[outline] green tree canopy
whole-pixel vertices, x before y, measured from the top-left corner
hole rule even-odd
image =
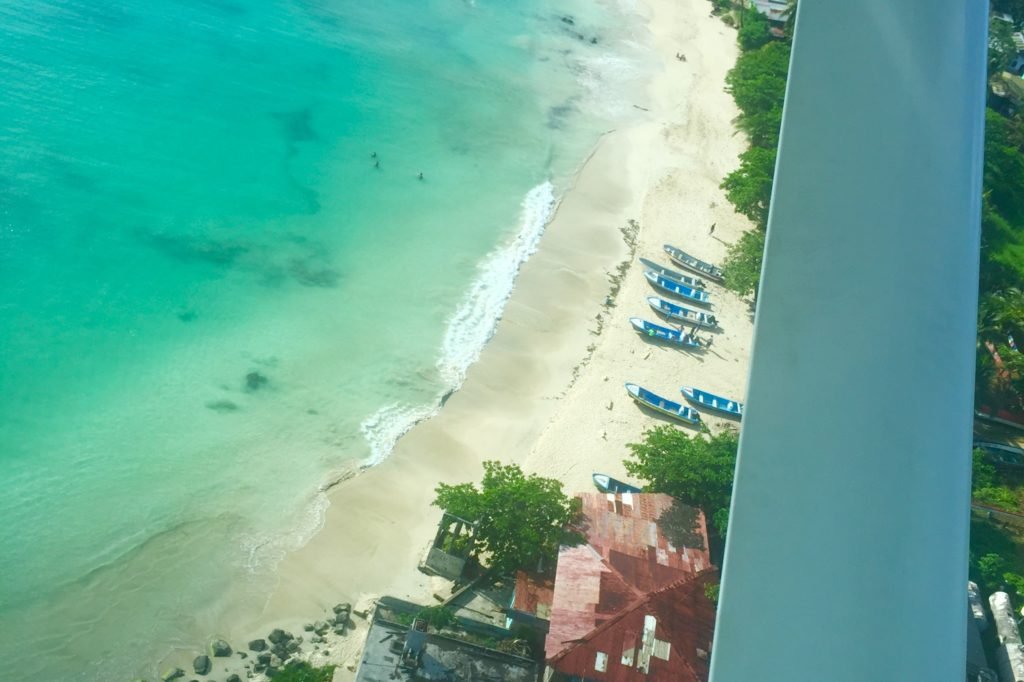
[[[468,483],[456,485],[438,484],[433,504],[454,515],[476,523],[475,537],[478,550],[487,554],[490,569],[502,576],[520,569],[535,570],[540,562],[554,559],[561,544],[577,542],[581,536],[568,528],[578,520],[580,509],[579,500],[564,495],[560,481],[535,475],[526,476],[517,464],[504,465],[496,461],[488,461],[483,464],[485,472],[480,488]]]
[[[726,82],[739,108],[744,116],[772,110],[781,106],[785,92],[790,54],[790,47],[788,43],[780,41],[772,41],[755,50],[742,54],[726,77]]]
[[[768,19],[753,7],[748,7],[741,10],[741,25],[738,31],[737,37],[740,48],[744,51],[749,51],[757,49],[771,41],[770,26]]]
[[[1017,52],[1012,36],[1014,29],[1013,25],[1000,19],[991,18],[989,24],[988,65],[989,75],[1007,70],[1016,56]]]
[[[759,284],[766,234],[763,230],[755,229],[744,233],[736,243],[732,244],[729,248],[727,256],[722,266],[724,274],[724,286],[741,296],[745,296],[756,291]]]
[[[687,504],[701,509],[708,521],[721,535],[725,536],[738,444],[737,434],[728,431],[709,437],[698,435],[691,436],[669,425],[662,425],[646,431],[641,442],[629,444],[632,459],[623,460],[627,471],[648,483],[644,490],[666,493]]]
[[[1024,217],[1024,155],[1021,150],[1024,139],[1024,133],[1019,120],[1008,120],[991,109],[987,109],[984,160],[984,185],[992,208],[1014,224],[1019,225]]]
[[[758,147],[752,147],[740,155],[740,167],[727,175],[720,187],[725,190],[728,199],[739,213],[748,217],[762,229],[766,226],[769,210],[776,156],[775,150]]]

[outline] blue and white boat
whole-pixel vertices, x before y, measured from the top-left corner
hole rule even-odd
[[[714,410],[738,418],[742,418],[743,408],[743,404],[726,398],[721,397],[693,387],[682,387],[681,392],[688,400],[708,409]]]
[[[705,283],[701,280],[667,268],[655,262],[645,258],[639,258],[640,263],[644,265],[646,269],[668,279],[675,281],[692,288],[699,289],[703,289],[706,287]]]
[[[700,424],[700,414],[692,408],[659,396],[648,390],[632,383],[626,383],[625,386],[634,401],[655,411],[677,420],[693,425]]]
[[[696,304],[710,306],[710,297],[707,292],[689,287],[682,284],[659,275],[651,271],[645,271],[645,276],[651,285],[675,296]]]
[[[598,473],[592,473],[593,481],[598,490],[604,493],[611,493],[615,494],[622,493],[640,493],[643,491],[639,488],[622,482],[607,475]]]
[[[701,347],[699,342],[691,337],[688,333],[654,324],[640,318],[632,317],[629,321],[637,333],[647,337],[657,339],[678,345],[693,348],[697,348]]]
[[[663,248],[673,262],[682,267],[707,277],[715,281],[722,281],[723,275],[721,268],[696,258],[669,244],[665,244]]]
[[[715,316],[707,312],[694,310],[678,305],[657,297],[648,297],[647,301],[653,309],[667,318],[673,320],[710,329],[717,327],[717,320]]]

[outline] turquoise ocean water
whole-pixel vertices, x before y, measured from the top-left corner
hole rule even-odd
[[[493,330],[519,264],[532,251],[557,197],[600,133],[635,113],[647,64],[640,23],[627,6],[612,2],[525,0],[516,3],[457,0],[11,0],[0,6],[0,397],[0,640],[0,658],[10,679],[106,681],[131,678],[189,634],[198,613],[208,613],[229,582],[251,581],[254,596],[283,553],[304,543],[321,521],[323,481],[386,456],[395,440],[457,384]]]

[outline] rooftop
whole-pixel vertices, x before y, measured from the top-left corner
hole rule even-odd
[[[380,617],[382,612],[390,613],[415,611],[421,607],[389,598],[383,598],[375,613],[368,632],[355,682],[435,681],[473,680],[479,682],[535,682],[540,667],[535,661],[465,641],[437,632],[414,633],[422,644],[416,667],[402,664],[403,653],[410,627]]]
[[[546,652],[549,661],[611,619],[654,592],[711,568],[704,517],[699,511],[662,494],[617,494],[588,493],[581,495],[586,544],[574,547],[563,547],[559,554]]]
[[[711,646],[715,622],[715,606],[705,595],[704,586],[718,581],[717,570],[711,569],[694,576],[690,576],[646,596],[565,649],[547,663],[557,671],[575,678],[598,679],[604,682],[629,682],[637,680],[648,682],[708,682]]]

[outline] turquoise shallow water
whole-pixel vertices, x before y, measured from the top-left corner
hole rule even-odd
[[[381,459],[404,429],[436,408],[440,396],[456,386],[491,332],[519,263],[530,253],[558,194],[601,130],[628,116],[641,94],[644,57],[636,18],[617,4],[408,0],[177,0],[166,3],[18,0],[0,6],[0,83],[0,350],[0,632],[0,656],[8,673],[39,680],[111,680],[127,678],[186,634],[229,581],[252,580],[254,595],[279,558],[316,530],[323,501],[318,486],[337,472]]]

